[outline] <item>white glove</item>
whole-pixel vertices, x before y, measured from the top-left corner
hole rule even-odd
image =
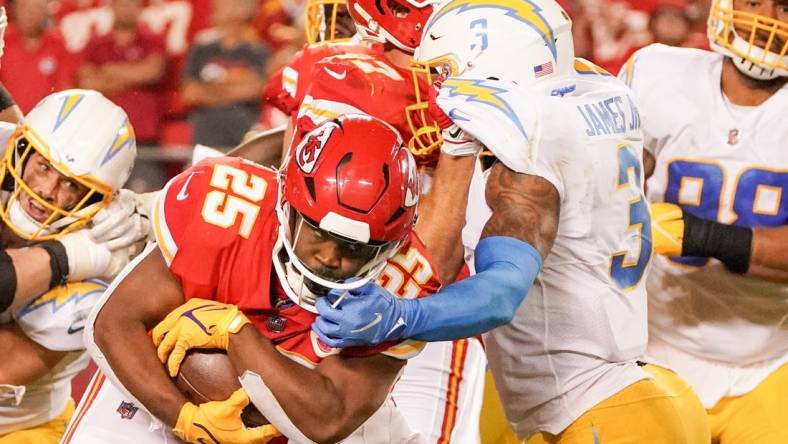
[[[68,260],[69,268],[69,272],[68,277],[69,281],[78,281],[90,278],[103,276],[109,266],[112,257],[112,253],[106,244],[96,242],[92,238],[88,229],[81,229],[65,235],[58,241],[64,246]]]
[[[471,135],[463,130],[455,124],[452,125],[442,130],[442,134],[444,142],[441,147],[441,152],[457,157],[464,156],[476,156],[482,151],[483,145]]]
[[[137,202],[132,191],[124,189],[120,191],[107,208],[100,211],[92,218],[92,226],[89,231],[92,240],[96,243],[104,244],[111,251],[127,247],[145,238],[150,231],[150,224],[148,218],[140,214],[137,210]]]

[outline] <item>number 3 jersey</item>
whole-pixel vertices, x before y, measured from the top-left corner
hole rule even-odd
[[[656,158],[656,168],[647,185],[649,201],[666,201],[679,204],[687,211],[702,218],[747,227],[778,227],[788,224],[788,120],[788,87],[784,87],[759,107],[744,107],[731,104],[721,92],[720,83],[723,56],[710,52],[653,45],[639,51],[627,64],[621,75],[630,83],[643,116],[646,149]],[[650,329],[651,337],[705,360],[740,366],[746,366],[788,355],[788,285],[732,274],[718,261],[704,258],[672,259],[658,256],[648,281]]]
[[[588,409],[647,375],[634,362],[644,353],[647,341],[646,299],[644,277],[651,255],[649,218],[640,180],[642,144],[638,112],[624,84],[595,66],[578,60],[574,78],[547,86],[547,92],[519,89],[509,83],[490,80],[447,78],[436,102],[461,128],[478,138],[504,165],[517,172],[543,177],[555,187],[560,197],[560,219],[554,244],[533,287],[510,324],[498,328],[487,334],[487,353],[508,418],[519,436],[525,437],[539,430],[558,434]],[[471,187],[464,241],[466,248],[473,250],[491,213],[485,201],[486,176],[475,174]]]
[[[251,320],[261,335],[271,340],[280,352],[307,367],[313,367],[323,358],[338,353],[353,356],[367,356],[380,352],[402,360],[417,355],[424,343],[409,340],[398,343],[383,343],[376,347],[357,347],[341,350],[329,348],[311,331],[311,325],[317,315],[293,303],[285,293],[272,266],[279,224],[275,212],[277,197],[277,173],[239,158],[222,157],[204,160],[172,179],[158,197],[153,223],[157,242],[171,272],[181,285],[186,299],[197,297],[237,305]],[[426,250],[414,233],[411,238],[389,262],[380,279],[382,285],[398,296],[411,298],[437,291],[440,284],[426,255]]]

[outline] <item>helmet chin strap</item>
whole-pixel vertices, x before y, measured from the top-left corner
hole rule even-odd
[[[14,199],[10,204],[8,215],[10,221],[16,228],[32,237],[36,232],[40,235],[47,235],[52,234],[52,227],[44,227],[37,221],[30,216],[22,207],[18,199]]]
[[[735,67],[743,74],[753,79],[765,81],[772,80],[780,76],[775,69],[762,67],[752,62],[741,57],[734,57],[731,58]]]
[[[283,240],[278,238],[272,252],[274,269],[278,277],[283,284],[282,287],[289,298],[295,303],[301,307],[313,313],[318,313],[314,305],[318,296],[311,292],[305,284],[303,275],[292,267],[290,261],[283,262],[280,255],[283,247]]]
[[[743,74],[753,79],[766,81],[774,79],[781,76],[780,71],[774,68],[764,67],[746,58],[734,55],[731,58],[736,68]],[[775,61],[778,59],[777,55],[759,47],[754,46],[751,48],[749,43],[734,31],[733,48],[741,53],[749,53],[756,59],[764,60],[771,59]]]

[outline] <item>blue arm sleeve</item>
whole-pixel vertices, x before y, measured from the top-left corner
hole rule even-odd
[[[443,341],[471,337],[482,333],[509,322],[529,291],[542,265],[540,254],[531,245],[511,237],[495,236],[482,239],[475,250],[475,262],[476,274],[466,279],[447,286],[432,296],[408,301],[408,325],[403,336],[426,341]]]

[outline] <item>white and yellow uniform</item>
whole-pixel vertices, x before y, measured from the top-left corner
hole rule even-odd
[[[23,387],[17,387],[15,396],[8,396],[0,402],[0,443],[8,442],[58,442],[59,438],[52,441],[52,435],[63,432],[74,407],[71,397],[71,379],[88,365],[89,357],[83,346],[82,333],[87,316],[106,288],[106,284],[99,280],[88,280],[54,288],[14,313],[13,319],[30,339],[50,350],[67,352],[61,361],[45,375]],[[29,437],[20,435],[29,430],[36,435]]]
[[[460,127],[477,137],[500,161],[517,172],[540,176],[554,185],[560,197],[560,218],[555,242],[530,292],[511,323],[487,334],[487,354],[508,419],[519,436],[535,439],[561,434],[560,442],[591,442],[594,437],[605,443],[621,436],[639,437],[632,430],[633,416],[624,408],[588,419],[582,417],[603,401],[630,406],[692,393],[679,386],[680,394],[663,383],[671,375],[657,374],[637,364],[646,350],[647,336],[645,275],[651,258],[650,221],[641,181],[642,136],[638,111],[623,83],[596,67],[578,59],[573,85],[565,82],[545,86],[546,91],[518,90],[511,84],[490,80],[447,79],[437,102]],[[483,197],[487,175],[477,173],[471,186],[467,225],[462,237],[467,250],[472,252],[491,213]],[[660,420],[663,430],[652,431],[649,442],[690,442],[675,409],[655,408],[652,414]]]
[[[653,45],[636,52],[621,74],[631,85],[643,117],[646,149],[656,158],[655,172],[648,182],[648,201],[677,203],[687,211],[701,218],[743,226],[783,226],[788,224],[788,151],[784,148],[788,135],[788,124],[785,119],[788,106],[788,87],[784,86],[759,107],[744,107],[731,104],[721,91],[720,84],[723,56],[712,52]],[[745,277],[729,272],[719,261],[702,258],[674,259],[658,256],[647,282],[649,294],[649,357],[677,370],[695,389],[706,408],[711,409],[725,397],[738,397],[751,391],[782,366],[783,394],[788,387],[788,285]],[[774,410],[785,412],[788,407],[788,397],[782,396],[783,404]]]

